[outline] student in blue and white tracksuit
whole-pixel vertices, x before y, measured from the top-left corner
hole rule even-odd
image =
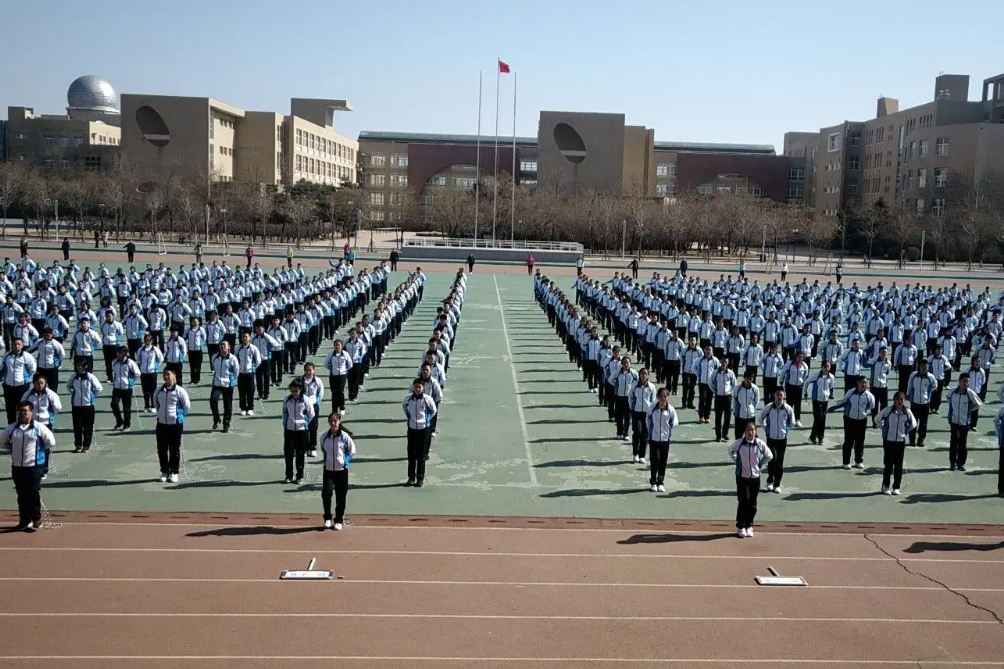
[[[46,426],[51,431],[53,430],[57,414],[62,410],[61,400],[56,392],[48,386],[46,377],[40,372],[35,375],[32,386],[23,396],[20,401],[32,402],[34,419]],[[50,452],[45,455],[42,476],[42,480],[46,478],[50,467],[52,454]]]
[[[112,380],[113,386],[111,404],[111,409],[116,421],[115,429],[129,430],[131,426],[133,391],[136,380],[142,375],[137,363],[128,357],[129,351],[128,346],[120,346],[116,354],[116,358],[112,364]]]
[[[828,408],[828,403],[832,395],[835,380],[830,371],[830,362],[823,360],[819,371],[813,374],[805,381],[804,392],[811,402],[813,417],[813,422],[809,439],[812,444],[822,444],[826,427],[826,415]]]
[[[970,374],[963,372],[959,377],[957,386],[949,395],[946,401],[948,405],[948,421],[950,430],[949,458],[951,471],[964,471],[968,456],[967,441],[973,418],[982,404],[977,394],[970,386]]]
[[[96,397],[103,389],[99,381],[93,374],[86,371],[86,363],[79,360],[76,364],[77,373],[69,379],[68,384],[74,434],[75,453],[87,452],[92,444]]]
[[[863,469],[863,459],[866,434],[867,422],[876,403],[875,398],[868,389],[868,383],[866,378],[859,375],[856,379],[856,388],[846,392],[844,396],[836,401],[829,407],[828,411],[834,411],[843,408],[844,439],[843,444],[843,469],[851,469],[851,455],[853,450],[855,463],[853,467],[857,469]]]
[[[156,389],[153,395],[153,406],[157,417],[156,432],[156,443],[161,475],[159,481],[178,483],[185,417],[191,412],[190,398],[184,388],[177,384],[174,372],[170,370],[163,370],[163,384]]]
[[[254,398],[257,368],[261,363],[261,354],[260,349],[252,344],[250,332],[245,331],[240,334],[240,342],[233,353],[239,364],[237,383],[239,410],[242,416],[250,416],[254,414]]]
[[[734,388],[732,395],[732,413],[735,426],[734,438],[739,440],[745,433],[746,425],[751,422],[755,422],[760,398],[760,392],[754,381],[756,372],[747,368],[744,374],[743,381]]]
[[[646,423],[650,449],[650,492],[666,492],[664,482],[668,458],[669,449],[673,433],[679,423],[677,413],[668,400],[669,392],[667,388],[659,388],[656,403],[648,411]]]
[[[33,418],[33,404],[28,401],[20,401],[16,408],[17,419],[7,426],[0,441],[11,451],[11,474],[17,496],[19,519],[16,530],[34,531],[40,527],[42,519],[42,507],[40,492],[42,478],[47,456],[55,446],[55,439],[51,431],[44,425]]]
[[[140,372],[140,379],[144,400],[144,409],[153,412],[154,408],[153,400],[157,385],[158,376],[160,373],[164,358],[163,354],[160,349],[153,344],[153,336],[147,332],[144,336],[144,345],[137,350],[136,359]]]
[[[656,399],[656,386],[649,381],[648,370],[644,368],[639,371],[638,377],[630,389],[628,401],[632,419],[632,431],[633,461],[637,463],[645,463],[646,449],[648,440],[647,431],[647,416]]]
[[[231,354],[229,342],[225,338],[220,345],[220,352],[210,360],[210,364],[212,389],[210,395],[210,406],[213,418],[213,431],[220,426],[221,415],[219,409],[219,402],[222,397],[224,403],[223,422],[223,433],[228,433],[232,417],[233,399],[233,391],[236,386],[239,372],[239,363],[237,357]]]
[[[333,350],[325,360],[325,367],[329,373],[329,381],[332,397],[332,412],[337,412],[340,416],[345,414],[345,390],[349,372],[353,365],[352,357],[345,349],[341,339],[336,339],[333,345]]]
[[[349,482],[349,468],[351,460],[356,455],[356,446],[349,432],[342,427],[338,413],[333,411],[328,418],[329,429],[322,435],[320,444],[323,460],[322,500],[324,519],[324,527],[339,530],[343,528]],[[335,499],[335,511],[332,519],[331,500],[333,495]]]
[[[881,492],[884,494],[899,495],[902,481],[904,453],[910,432],[915,429],[917,425],[916,420],[911,411],[905,406],[905,393],[897,391],[894,396],[892,405],[887,407],[880,412],[879,419],[882,428],[884,457],[884,468]]]
[[[774,399],[761,410],[759,417],[759,423],[765,428],[766,443],[773,455],[768,470],[767,483],[766,487],[767,491],[781,493],[781,480],[783,476],[784,459],[789,431],[795,423],[795,416],[792,407],[785,402],[784,392],[783,388],[777,388],[774,393]]]
[[[319,418],[321,411],[321,406],[324,394],[324,387],[320,378],[316,375],[314,363],[308,362],[304,364],[304,372],[301,381],[304,397],[312,402],[314,415],[308,426],[308,453],[310,457],[317,457],[317,438]]]
[[[1004,405],[999,410],[994,421],[997,437],[999,452],[998,475],[997,484],[998,496],[1004,498]]]
[[[436,413],[435,403],[430,396],[426,394],[424,384],[419,378],[413,382],[412,390],[402,403],[407,422],[408,485],[420,487],[424,486],[425,470],[425,455],[431,435],[431,422]]]
[[[36,359],[24,349],[24,342],[20,339],[14,338],[11,342],[11,350],[5,354],[0,365],[8,425],[14,423],[18,416],[17,408],[21,398],[28,389],[32,379],[37,369]]]
[[[728,450],[730,457],[734,460],[738,502],[737,506],[736,523],[739,538],[754,537],[753,526],[757,510],[757,502],[760,486],[760,478],[762,469],[765,465],[769,466],[773,458],[772,451],[766,443],[757,437],[757,429],[755,423],[749,422],[743,437],[730,444]]]
[[[296,468],[295,475],[295,482],[298,486],[303,481],[305,465],[305,458],[308,447],[308,428],[311,421],[314,417],[314,402],[303,394],[303,383],[298,379],[294,379],[289,386],[289,395],[285,398],[282,408],[282,418],[284,434],[283,446],[285,463],[285,483],[291,483],[294,479],[294,459]]]

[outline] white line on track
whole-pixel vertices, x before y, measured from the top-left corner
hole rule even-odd
[[[505,312],[497,279],[497,275],[492,274],[499,306],[508,359],[514,387],[516,405],[520,424],[531,486],[536,488],[538,483],[531,450],[526,420],[521,398],[521,392],[513,357],[506,320]]]
[[[586,663],[598,664],[691,665],[725,664],[750,666],[769,665],[801,666],[806,665],[891,666],[918,667],[917,660],[823,659],[775,659],[758,657],[754,659],[676,658],[625,658],[607,657],[599,658],[577,657],[494,657],[460,656],[366,656],[344,655],[288,655],[276,656],[254,655],[12,655],[6,656],[0,655],[0,660],[15,661],[61,661],[70,660],[203,662],[208,661],[274,661],[280,663],[292,661],[303,662],[326,661],[361,662],[412,662],[461,663],[476,667],[480,663],[527,663],[536,665],[559,663],[567,664]],[[923,660],[923,667],[1004,667],[1004,661]]]

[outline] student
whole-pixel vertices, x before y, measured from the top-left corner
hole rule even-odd
[[[844,376],[844,387],[845,393],[857,387],[857,378],[863,378],[862,373],[866,363],[864,353],[860,348],[860,342],[857,338],[850,343],[850,348],[841,355],[839,359],[838,365]]]
[[[153,337],[149,333],[144,336],[144,345],[137,352],[136,358],[140,372],[141,386],[144,398],[144,409],[151,412],[155,411],[153,400],[157,385],[157,377],[160,372],[164,357],[160,349],[153,345]]]
[[[423,487],[426,467],[424,458],[431,436],[431,422],[436,413],[435,402],[425,392],[425,387],[421,379],[415,379],[412,385],[412,390],[402,403],[402,407],[405,413],[407,424],[407,442],[408,476],[407,486]]]
[[[15,338],[11,340],[11,350],[5,354],[0,365],[8,425],[14,423],[18,417],[18,405],[22,397],[29,387],[33,376],[37,370],[37,364],[35,358],[24,349],[23,340]]]
[[[620,360],[620,367],[613,378],[615,390],[615,417],[618,436],[625,442],[630,441],[629,432],[631,421],[630,398],[631,391],[638,380],[638,373],[631,366],[631,358],[623,355]]]
[[[951,361],[944,355],[940,346],[936,346],[934,354],[928,359],[929,372],[933,375],[937,382],[937,386],[931,395],[930,402],[930,412],[934,414],[938,414],[942,401],[944,389],[951,379]],[[1001,402],[1004,403],[1004,397]]]
[[[98,333],[90,329],[90,317],[83,316],[79,318],[79,328],[73,336],[70,353],[74,360],[74,370],[78,362],[84,362],[87,373],[93,371],[93,359],[94,351],[102,346],[102,338]]]
[[[997,435],[999,453],[998,472],[997,486],[998,492],[998,496],[1004,498],[1004,405],[1002,405],[997,414],[994,422]]]
[[[605,400],[607,408],[608,418],[608,422],[615,422],[616,400],[616,378],[621,367],[621,355],[619,346],[613,346],[612,353],[610,359],[607,363],[604,371],[605,381]],[[620,433],[618,429],[618,437]]]
[[[437,410],[431,421],[431,431],[430,436],[434,439],[437,435],[438,418],[440,417],[439,409],[443,398],[442,386],[432,374],[433,366],[427,362],[421,366],[419,377],[423,382],[426,394],[432,398],[436,406]],[[427,449],[425,455],[425,460],[429,459],[429,450]]]
[[[697,383],[697,375],[693,370],[697,363],[702,359],[703,353],[697,346],[697,342],[696,337],[690,336],[688,340],[688,345],[681,356],[682,362],[683,392],[681,407],[693,410],[695,409],[694,402]]]
[[[766,491],[781,494],[781,480],[783,476],[784,457],[787,445],[788,434],[795,421],[794,410],[785,401],[785,396],[783,388],[777,388],[774,393],[774,399],[761,410],[759,417],[759,423],[765,428],[766,443],[773,455],[768,471]],[[751,428],[747,427],[747,437]]]
[[[715,433],[717,442],[724,442],[728,433],[732,413],[733,393],[736,386],[736,376],[729,367],[729,361],[728,357],[721,357],[720,365],[712,377],[710,385],[713,393],[713,403],[715,415]]]
[[[950,470],[965,472],[965,466],[968,456],[967,441],[973,416],[982,404],[977,394],[969,387],[970,375],[964,372],[959,377],[957,386],[949,395],[947,399],[948,407],[948,421],[950,429],[950,439],[949,450]]]
[[[229,342],[225,340],[220,343],[220,352],[210,360],[210,368],[212,375],[211,381],[210,406],[213,418],[213,430],[219,429],[220,423],[219,401],[222,397],[224,403],[223,422],[223,433],[228,433],[232,419],[233,391],[237,383],[239,372],[239,363],[236,356],[231,355]]]
[[[810,399],[812,405],[813,421],[809,439],[812,444],[822,444],[826,427],[826,415],[828,408],[828,402],[831,398],[835,381],[833,376],[830,372],[830,363],[824,360],[819,371],[813,374],[806,380],[804,388],[805,395]]]
[[[647,433],[651,449],[650,480],[650,492],[666,492],[664,482],[670,444],[674,430],[679,424],[677,413],[668,400],[669,391],[665,388],[659,388],[656,403],[649,409],[646,420]]]
[[[745,367],[744,377],[750,373],[752,383],[756,384],[758,372],[764,357],[764,352],[759,343],[759,336],[755,333],[750,334],[750,344],[746,347],[742,353],[742,363]],[[742,436],[743,432],[738,436]],[[738,367],[735,371],[738,372]]]
[[[313,458],[317,457],[317,437],[319,418],[324,392],[323,384],[320,378],[316,376],[314,363],[308,362],[304,365],[301,381],[303,396],[313,404],[313,416],[308,425],[308,455]]]
[[[136,379],[141,376],[140,368],[128,355],[129,351],[127,346],[120,346],[116,353],[116,358],[112,365],[112,391],[111,408],[116,422],[114,430],[129,430],[131,426],[133,391]]]
[[[185,418],[191,411],[190,399],[186,390],[177,384],[173,370],[165,369],[163,373],[163,383],[153,394],[153,406],[157,417],[156,432],[156,443],[161,475],[158,481],[176,483],[179,479],[180,462]]]
[[[745,433],[746,425],[750,422],[755,422],[757,409],[759,402],[759,389],[754,383],[755,372],[750,372],[748,367],[742,382],[733,390],[732,405],[732,410],[735,426],[735,439],[741,438]]]
[[[928,370],[928,363],[927,359],[921,359],[918,364],[918,371],[911,373],[908,379],[906,397],[910,403],[910,409],[917,421],[917,428],[910,433],[910,445],[924,447],[927,430],[932,398],[937,389],[938,383],[935,377]]]
[[[201,371],[203,359],[203,347],[207,340],[207,335],[199,317],[193,317],[191,320],[191,326],[185,335],[186,349],[189,362],[190,376],[190,382],[197,385],[201,379]]]
[[[332,395],[332,412],[337,412],[339,416],[345,415],[345,395],[346,381],[353,364],[351,357],[344,349],[342,339],[337,339],[334,343],[333,351],[325,358],[325,367],[329,373],[329,383]]]
[[[886,408],[888,404],[888,380],[889,374],[892,368],[892,364],[887,360],[888,349],[884,346],[879,348],[878,357],[870,363],[870,389],[872,394],[876,399],[876,403],[872,413],[873,424],[875,424],[876,417],[879,411]]]
[[[42,514],[40,491],[47,456],[55,446],[55,439],[52,432],[33,417],[33,404],[29,401],[22,401],[17,404],[16,411],[17,418],[6,427],[2,439],[3,446],[11,451],[11,476],[16,490],[19,520],[14,529],[31,532],[41,528]]]
[[[985,392],[985,373],[982,366],[982,361],[978,356],[974,356],[971,362],[971,366],[967,371],[969,378],[968,387],[975,393],[982,403]],[[977,427],[979,418],[978,411],[973,410],[970,418],[969,431],[975,431]]]
[[[349,468],[351,460],[356,455],[356,446],[349,432],[342,427],[339,414],[333,411],[328,417],[329,428],[321,438],[321,448],[323,460],[322,504],[323,508],[324,527],[341,531],[343,527],[349,481]],[[335,498],[335,512],[332,518],[331,502],[333,494]]]
[[[663,358],[665,365],[664,377],[666,382],[666,385],[671,395],[677,395],[681,368],[681,362],[685,349],[683,341],[679,339],[677,330],[674,327],[670,332],[663,351]]]
[[[26,401],[31,403],[33,407],[33,415],[34,419],[46,426],[49,430],[53,431],[57,414],[62,410],[61,400],[56,392],[48,386],[46,377],[41,373],[36,373],[33,379],[33,385],[24,395],[21,399],[22,402]],[[52,455],[51,451],[45,454],[42,475],[42,480],[46,479],[50,468]]]
[[[182,373],[184,360],[186,359],[187,347],[185,340],[180,337],[180,330],[172,327],[170,336],[164,345],[165,369],[169,369],[175,373],[175,377],[177,385],[184,385]]]
[[[250,333],[245,331],[240,334],[240,343],[234,353],[238,363],[237,387],[239,400],[239,411],[242,416],[254,416],[254,403],[255,381],[258,367],[261,363],[261,353],[258,347],[252,345]]]
[[[649,371],[643,367],[638,373],[638,378],[631,386],[628,400],[631,418],[632,430],[633,462],[646,464],[646,449],[648,440],[647,427],[647,417],[656,399],[657,390],[654,384],[649,381]]]
[[[116,350],[124,343],[125,333],[123,326],[114,320],[114,312],[110,310],[105,312],[105,319],[101,326],[101,339],[106,375],[106,381],[110,382],[113,380],[112,373],[112,364],[117,355]]]
[[[800,420],[803,388],[808,378],[809,368],[805,362],[801,351],[797,351],[784,365],[778,375],[778,383],[784,388],[786,397],[794,412],[795,418],[794,427],[799,428],[803,427]],[[777,459],[783,460],[783,456]]]
[[[753,526],[757,510],[757,502],[760,486],[762,468],[772,462],[773,455],[771,450],[765,442],[757,437],[757,429],[755,423],[747,423],[745,435],[728,446],[728,453],[735,463],[735,474],[738,498],[736,524],[739,538],[754,537]],[[778,389],[777,393],[783,395],[783,391]]]
[[[272,357],[275,350],[282,347],[281,343],[265,331],[263,322],[256,325],[256,334],[251,340],[251,344],[258,349],[260,356],[260,362],[255,372],[255,400],[268,400],[270,392],[272,374],[271,369],[273,362]]]
[[[843,407],[844,440],[843,445],[843,469],[847,470],[851,469],[851,454],[853,449],[854,457],[854,468],[863,469],[863,458],[867,421],[876,403],[874,396],[867,388],[867,380],[863,377],[856,377],[857,387],[845,393],[843,397],[835,402],[829,407],[828,411],[835,411]]]
[[[778,387],[778,378],[781,368],[784,364],[783,357],[777,353],[777,343],[771,342],[768,347],[767,355],[764,356],[762,362],[763,376],[764,403],[769,403],[774,396],[774,392]]]
[[[714,394],[711,383],[720,366],[719,361],[712,355],[712,347],[709,345],[704,347],[704,354],[702,358],[698,359],[691,370],[697,380],[699,396],[698,409],[699,422],[709,425],[711,414]]]
[[[893,364],[896,368],[898,373],[898,391],[906,394],[908,389],[909,380],[916,367],[918,356],[918,349],[912,342],[912,336],[909,334],[904,334],[902,343],[895,349],[893,359]]]
[[[68,381],[74,436],[75,453],[87,452],[90,448],[92,443],[95,414],[95,398],[103,389],[97,378],[91,373],[87,371],[85,361],[77,362],[75,376]]]
[[[881,411],[879,415],[879,420],[882,427],[884,458],[884,467],[881,493],[889,495],[899,495],[902,481],[904,453],[909,434],[917,427],[916,420],[912,413],[905,405],[905,393],[897,391],[894,396],[892,405]]]
[[[289,394],[285,399],[282,406],[282,419],[284,434],[283,448],[285,463],[285,475],[284,484],[294,482],[294,459],[295,461],[295,485],[301,485],[304,476],[305,460],[309,438],[308,431],[309,425],[314,416],[314,405],[312,401],[304,396],[302,382],[298,379],[294,379],[289,386]]]

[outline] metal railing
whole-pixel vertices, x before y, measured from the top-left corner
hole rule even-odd
[[[526,251],[556,251],[579,254],[583,254],[584,248],[581,243],[571,242],[538,241],[526,240],[499,240],[463,238],[412,237],[404,239],[404,246],[409,247],[455,248]]]

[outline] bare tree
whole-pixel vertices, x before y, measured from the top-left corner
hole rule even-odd
[[[290,196],[286,201],[283,209],[283,213],[292,225],[296,247],[299,249],[303,225],[311,220],[314,215],[315,203],[309,197],[303,196]]]
[[[820,248],[830,246],[837,231],[838,223],[834,218],[821,216],[817,213],[800,208],[803,213],[804,237],[808,243],[810,264],[814,264],[818,257]]]
[[[2,212],[3,226],[0,230],[0,239],[5,239],[7,224],[7,215],[9,208],[19,197],[26,175],[26,170],[21,162],[0,162],[0,212]]]
[[[874,247],[874,243],[879,237],[888,218],[888,207],[883,199],[879,199],[870,210],[863,212],[861,216],[858,220],[858,232],[866,244],[868,249],[867,258],[867,266],[871,267]]]
[[[466,230],[468,223],[473,222],[474,210],[474,196],[469,190],[451,186],[436,188],[432,204],[432,217],[434,222],[439,228],[444,238],[459,237]]]

